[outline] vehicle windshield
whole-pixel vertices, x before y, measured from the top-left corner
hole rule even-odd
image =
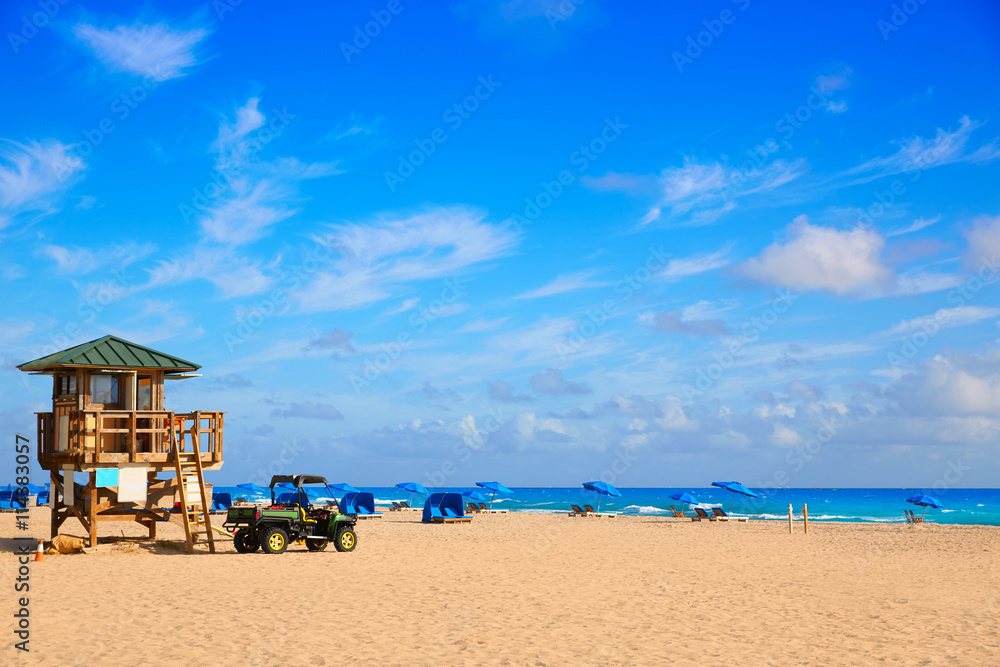
[[[326,484],[304,484],[297,490],[292,484],[282,483],[272,487],[272,504],[298,504],[303,507],[311,505],[324,505],[330,503],[337,503],[335,492]]]

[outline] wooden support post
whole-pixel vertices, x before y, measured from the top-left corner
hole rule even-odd
[[[150,540],[156,539],[156,520],[150,520],[147,525],[148,529],[148,536]]]
[[[802,512],[804,519],[804,530],[805,534],[808,534],[808,515],[807,504],[804,503]]]
[[[96,471],[90,473],[89,494],[89,519],[90,547],[97,547],[97,506],[98,496],[96,482]]]
[[[793,530],[793,511],[792,504],[788,503],[788,524],[789,534],[792,534]]]
[[[50,496],[49,500],[50,506],[50,539],[56,537],[62,522],[60,510],[62,503],[63,492],[58,470],[53,467],[50,471]]]

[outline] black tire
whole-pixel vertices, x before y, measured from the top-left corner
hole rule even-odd
[[[238,553],[252,553],[257,551],[261,547],[259,538],[254,531],[248,528],[238,529],[234,536],[234,546]]]
[[[310,551],[322,551],[326,549],[329,544],[329,540],[313,540],[307,539],[306,542],[307,549]]]
[[[337,529],[334,542],[336,550],[340,552],[351,552],[357,547],[357,537],[355,532],[353,526],[347,526]]]
[[[260,546],[265,553],[272,554],[281,554],[287,549],[289,539],[287,532],[281,528],[276,526],[272,526],[265,529],[262,536]]]

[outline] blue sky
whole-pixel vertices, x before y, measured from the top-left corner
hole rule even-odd
[[[205,376],[168,385],[169,408],[226,411],[226,462],[215,482],[233,483],[278,472],[317,472],[361,486],[412,480],[439,487],[497,478],[515,486],[567,486],[602,477],[620,486],[701,486],[715,479],[738,479],[749,486],[990,486],[997,479],[1000,430],[1000,104],[1000,11],[993,3],[814,3],[776,7],[750,0],[704,4],[517,1],[314,3],[277,10],[264,2],[214,3],[4,3],[0,132],[0,278],[4,285],[0,421],[4,432],[33,434],[34,414],[50,405],[48,382],[15,371],[18,363],[109,333],[202,363]]]

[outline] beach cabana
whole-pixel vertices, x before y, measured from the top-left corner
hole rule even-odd
[[[29,496],[24,488],[12,485],[8,485],[0,489],[0,509],[6,509],[10,510],[17,509],[26,509]]]
[[[425,502],[422,517],[422,523],[447,523],[470,522],[473,517],[465,515],[463,496],[457,493],[432,493]]]
[[[490,501],[489,509],[492,510],[493,502],[497,493],[500,493],[506,495],[513,495],[514,493],[511,489],[496,481],[490,482],[476,482],[477,486],[493,491]]]
[[[368,492],[350,492],[345,495],[340,503],[341,511],[346,514],[353,514],[360,518],[379,518],[383,513],[375,512],[374,497],[372,493]]]
[[[615,497],[621,497],[622,494],[613,486],[603,481],[583,482],[583,488],[597,492],[599,495],[598,509],[595,514],[599,516],[615,516],[611,513],[601,513],[600,508],[601,502],[604,496]]]
[[[410,492],[411,495],[409,505],[412,506],[413,502],[413,494],[429,495],[429,492],[427,488],[415,482],[405,482],[403,483],[399,483],[394,486],[399,489]]]
[[[732,493],[730,512],[732,511],[733,502],[737,493],[749,497],[756,498],[757,494],[753,492],[740,483],[735,481],[733,482],[712,482],[711,486],[722,488]]]
[[[906,499],[906,502],[922,507],[921,522],[923,521],[925,511],[928,506],[943,510],[943,505],[935,498],[925,495],[918,495]]]

